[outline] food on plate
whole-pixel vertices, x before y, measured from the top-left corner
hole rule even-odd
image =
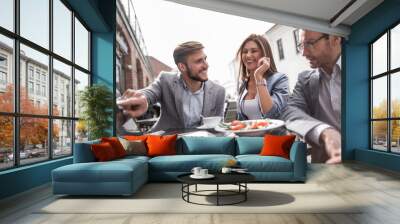
[[[241,121],[235,120],[230,123],[229,125],[229,123],[224,127],[226,128],[233,131],[243,130],[256,129],[261,129],[267,127],[269,124],[269,122],[265,120],[261,120],[251,121],[252,120],[246,121]]]

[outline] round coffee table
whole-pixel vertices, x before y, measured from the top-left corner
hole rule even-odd
[[[190,196],[216,197],[216,204],[217,206],[238,204],[247,200],[247,193],[249,190],[246,184],[255,180],[255,177],[253,175],[246,173],[231,173],[225,174],[219,173],[213,174],[215,177],[211,179],[194,179],[190,177],[191,173],[188,174],[183,174],[178,176],[176,179],[182,183],[182,199],[187,202],[190,203],[202,205],[216,205],[214,204],[206,204],[194,202],[190,200]],[[221,197],[231,197],[234,196],[240,196],[239,200],[229,203],[221,203]],[[205,185],[216,185],[216,190],[198,190],[197,187],[198,184]],[[228,190],[220,189],[220,185],[234,185],[238,186],[237,190]],[[190,192],[190,186],[195,185],[195,190]],[[214,192],[216,194],[205,194],[210,192]]]

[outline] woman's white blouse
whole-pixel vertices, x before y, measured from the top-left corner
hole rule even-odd
[[[243,113],[247,116],[247,118],[251,120],[256,119],[261,119],[263,118],[261,113],[257,98],[249,100],[244,100],[242,109]]]

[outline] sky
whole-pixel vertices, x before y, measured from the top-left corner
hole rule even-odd
[[[244,39],[252,33],[263,34],[275,24],[255,20],[201,9],[182,5],[162,0],[132,0],[138,18],[149,55],[153,56],[171,67],[176,67],[173,60],[172,53],[177,44],[187,41],[193,40],[201,42],[205,46],[204,50],[208,58],[209,67],[208,74],[210,80],[217,80],[222,84],[234,79],[229,71],[229,63],[233,60],[240,45]]]

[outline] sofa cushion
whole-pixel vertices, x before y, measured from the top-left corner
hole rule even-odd
[[[115,151],[110,143],[106,142],[104,142],[97,144],[93,144],[91,145],[91,149],[96,159],[96,161],[100,161],[100,162],[113,160],[118,158]]]
[[[166,135],[162,136],[156,135],[149,135],[146,141],[148,149],[148,153],[147,155],[151,157],[157,156],[168,155],[175,155],[176,153],[176,143],[177,135]]]
[[[266,134],[264,137],[264,142],[263,147],[260,153],[261,156],[278,156],[283,157],[289,159],[290,149],[294,141],[296,136],[294,135],[282,135],[284,136],[270,135]]]
[[[234,155],[235,151],[235,145],[234,138],[228,137],[189,137],[188,136],[180,138],[180,148],[179,146],[177,154],[193,155],[210,154],[219,154]]]
[[[247,168],[249,172],[292,172],[293,170],[293,163],[289,160],[282,157],[274,156],[270,156],[250,155],[239,155],[235,157],[238,161],[240,167],[243,168]]]
[[[154,172],[155,171],[159,171],[168,172],[172,171],[177,172],[191,172],[192,167],[202,167],[208,169],[212,172],[218,171],[226,164],[229,159],[236,159],[230,155],[221,155],[209,154],[207,155],[186,155],[164,156],[154,157],[149,160],[149,170]]]
[[[236,146],[236,155],[253,154],[259,154],[263,146],[263,142],[264,138],[262,137],[240,137],[235,139],[237,143]]]
[[[146,166],[146,162],[140,160],[122,161],[117,161],[102,162],[90,163],[80,163],[67,165],[53,170],[53,181],[66,182],[125,182],[132,181],[132,173],[135,171],[144,170],[140,167]],[[144,176],[148,174],[143,173]]]
[[[146,141],[146,140],[148,136],[149,135],[126,135],[122,137],[127,140],[137,140]]]
[[[148,181],[148,166],[147,162],[148,158],[143,156],[131,156],[126,158],[105,162],[78,163],[60,167],[52,171],[52,179],[53,193],[56,194],[83,195],[130,195],[134,193],[144,184]]]
[[[121,158],[125,156],[126,156],[126,152],[124,148],[117,137],[104,137],[100,139],[102,140],[100,141],[104,142],[108,142],[112,147],[114,151],[117,158]]]
[[[126,152],[126,155],[139,155],[143,156],[147,155],[147,150],[145,142],[141,140],[127,140],[123,138],[119,138],[119,140],[124,148]]]

